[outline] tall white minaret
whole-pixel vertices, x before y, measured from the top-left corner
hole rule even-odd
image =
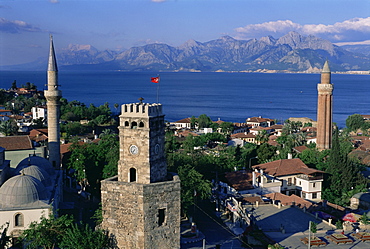
[[[60,127],[59,123],[60,111],[60,99],[62,96],[61,90],[58,90],[58,72],[55,54],[54,49],[52,36],[50,36],[50,48],[47,73],[48,83],[48,90],[45,90],[44,94],[46,98],[47,102],[47,110],[48,132],[48,140],[49,160],[52,164],[54,168],[58,169],[61,167],[60,144]]]

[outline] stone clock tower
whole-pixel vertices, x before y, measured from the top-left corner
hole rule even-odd
[[[140,103],[122,104],[119,129],[120,149],[120,155],[118,165],[118,176],[102,181],[101,189],[103,217],[102,228],[107,230],[114,235],[118,247],[130,249],[135,248],[149,249],[168,248],[180,248],[180,181],[177,175],[168,174],[164,148],[165,137],[164,124],[164,117],[161,104],[149,104],[143,103],[141,98]]]

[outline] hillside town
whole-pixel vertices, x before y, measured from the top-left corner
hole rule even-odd
[[[94,243],[99,248],[189,248],[192,244],[209,242],[220,248],[229,248],[226,241],[211,242],[198,211],[205,211],[204,205],[211,208],[207,213],[227,227],[240,248],[300,248],[325,245],[329,247],[348,243],[355,248],[366,248],[365,242],[370,240],[368,213],[370,209],[370,195],[368,191],[370,158],[370,142],[368,134],[370,126],[370,115],[355,114],[347,118],[346,128],[339,131],[332,122],[332,104],[333,92],[328,61],[324,64],[318,89],[317,121],[303,117],[292,117],[280,124],[272,117],[245,117],[245,123],[213,121],[205,114],[172,122],[165,122],[161,104],[147,104],[140,98],[138,103],[125,104],[120,107],[120,113],[111,112],[108,104],[97,107],[63,99],[57,81],[57,67],[51,38],[48,71],[48,90],[41,92],[31,82],[19,88],[14,81],[9,89],[1,91],[0,156],[0,209],[1,245],[5,248],[21,248],[27,244],[37,247],[42,245],[37,233],[52,228],[43,226],[46,220],[61,221],[67,214],[74,218],[62,224],[75,235],[83,229],[70,224],[84,222],[96,241],[84,243]],[[67,232],[61,237],[47,237],[62,248],[75,248],[70,244],[79,240],[73,240]]]

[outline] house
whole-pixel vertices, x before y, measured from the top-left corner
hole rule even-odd
[[[225,194],[242,195],[260,195],[269,193],[280,192],[280,188],[283,183],[279,180],[274,178],[267,175],[263,175],[256,171],[244,170],[240,170],[242,171],[237,171],[225,173],[225,177],[227,185],[227,188],[221,184],[221,189],[223,186],[223,191]],[[260,182],[256,182],[257,178],[260,179]]]
[[[304,145],[300,146],[297,146],[293,148],[293,152],[294,151],[299,154],[300,152],[301,154],[304,150],[308,149],[308,147]]]
[[[46,124],[47,126],[47,107],[45,106],[34,106],[36,107],[32,107],[31,111],[32,113],[32,117],[34,120],[41,119],[43,120],[45,126]]]
[[[234,125],[234,129],[233,134],[239,133],[243,133],[247,132],[248,133],[250,126],[245,123],[233,123]]]
[[[270,126],[270,129],[273,130],[269,133],[276,135],[276,136],[280,136],[282,135],[283,125],[273,124],[275,125]]]
[[[231,137],[230,135],[231,139],[238,139],[242,140],[247,143],[252,143],[256,144],[257,143],[256,138],[256,136],[255,135],[251,133],[246,133],[246,132],[244,133],[240,133],[232,134]]]
[[[12,115],[12,114],[11,110],[0,109],[0,115],[8,116]]]
[[[361,192],[356,194],[350,199],[350,205],[351,209],[355,210],[360,208],[365,210],[369,210],[370,208],[370,193]]]
[[[5,137],[0,137],[0,147],[6,148],[5,149],[5,154],[6,158],[10,160],[11,163],[10,166],[13,167],[17,166],[19,162],[23,159],[28,157],[31,155],[38,155],[42,157],[46,156],[45,147],[34,147],[32,142],[29,136],[7,136]]]
[[[279,192],[284,194],[289,195],[295,194],[305,199],[314,200],[320,200],[321,196],[323,177],[324,172],[316,169],[310,168],[306,165],[298,158],[292,159],[283,159],[270,162],[253,166],[252,167],[256,173],[256,186],[263,184],[265,180],[264,177],[268,177],[272,179],[276,179],[282,182]]]
[[[48,129],[46,128],[44,129],[32,129],[30,132],[29,136],[31,140],[37,143],[43,144],[47,141],[48,137]]]
[[[304,207],[306,210],[310,209],[315,206],[314,203],[313,203],[302,198],[294,194],[290,195],[290,196],[279,193],[272,193],[268,194],[265,194],[264,196],[272,200],[272,203],[279,203],[283,206],[295,206],[303,209]]]
[[[248,125],[252,125],[253,129],[255,127],[261,126],[259,127],[269,127],[275,124],[275,121],[272,119],[266,118],[262,118],[261,116],[259,117],[255,117],[247,118],[246,122]]]
[[[313,125],[311,126],[316,128],[317,124],[317,121],[315,121],[312,119],[305,117],[291,117],[287,120],[294,122],[301,122],[303,127],[307,123],[308,123],[312,124]]]
[[[185,118],[174,122],[170,122],[170,125],[174,125],[176,128],[177,129],[191,129],[191,118]]]

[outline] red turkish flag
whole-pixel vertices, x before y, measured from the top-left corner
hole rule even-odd
[[[155,83],[159,83],[159,79],[160,80],[159,76],[157,77],[151,77],[151,82]]]

